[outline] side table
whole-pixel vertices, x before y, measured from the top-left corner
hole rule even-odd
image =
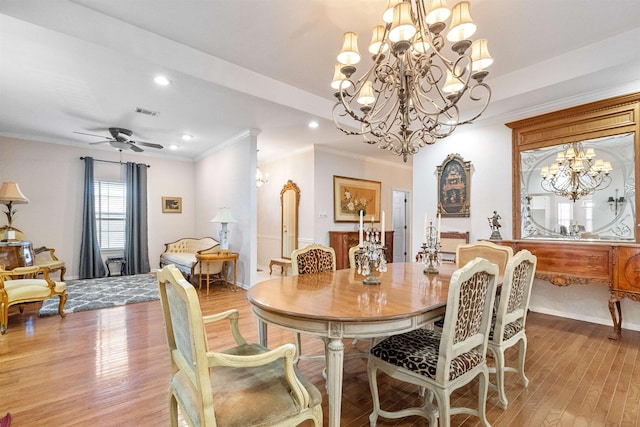
[[[111,276],[110,265],[110,264],[115,263],[119,263],[120,265],[120,276],[124,275],[125,265],[126,267],[126,261],[124,257],[120,256],[114,256],[110,257],[107,257],[106,261],[105,262],[109,278]]]
[[[237,277],[237,261],[239,257],[239,253],[232,252],[224,253],[217,252],[219,253],[214,253],[196,254],[196,259],[201,263],[200,267],[199,284],[199,289],[202,289],[202,267],[205,267],[207,294],[209,294],[209,286],[210,282],[209,277],[209,265],[213,262],[221,262],[233,261],[233,288],[230,287],[226,277],[224,277],[225,283],[230,290],[237,291],[237,287],[236,283]]]

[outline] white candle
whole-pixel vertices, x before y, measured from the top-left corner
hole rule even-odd
[[[424,220],[424,228],[423,243],[427,244],[428,232],[428,221],[427,214],[425,211]]]
[[[363,210],[360,210],[359,213],[359,247],[362,248],[363,246]]]
[[[442,214],[438,213],[438,241],[440,241],[441,229],[441,215]]]
[[[384,248],[385,244],[385,213],[386,212],[382,211],[381,231],[381,244]]]

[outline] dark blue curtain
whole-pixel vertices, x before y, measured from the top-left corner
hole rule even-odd
[[[147,273],[150,272],[148,249],[147,199],[147,165],[128,162],[125,165],[126,206],[125,245],[124,253],[125,263],[124,269],[126,275]]]
[[[94,174],[93,161],[93,157],[85,157],[84,196],[83,219],[83,226],[79,267],[79,279],[85,279],[103,277],[105,276],[105,268],[103,264],[97,237],[97,231],[95,207]]]

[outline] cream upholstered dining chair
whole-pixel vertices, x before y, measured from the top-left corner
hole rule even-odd
[[[456,267],[460,268],[472,260],[478,257],[484,258],[497,265],[499,269],[499,275],[503,277],[507,263],[513,255],[513,249],[508,246],[499,245],[492,242],[484,241],[478,241],[470,244],[461,244],[456,247]]]
[[[447,308],[442,332],[422,328],[386,338],[372,347],[367,368],[373,403],[373,411],[369,418],[371,426],[375,426],[379,416],[386,418],[398,418],[415,415],[429,419],[429,426],[436,426],[438,417],[442,427],[450,426],[450,415],[461,413],[478,416],[485,426],[489,425],[486,416],[486,400],[489,376],[486,360],[487,345],[495,295],[496,277],[498,273],[498,267],[485,259],[476,259],[453,273],[449,285]],[[404,409],[393,412],[381,409],[377,378],[378,369],[397,380],[414,384],[426,391],[423,406]],[[451,408],[450,396],[453,391],[471,382],[479,376],[478,408]],[[432,404],[435,393],[436,405]]]
[[[294,365],[296,350],[294,344],[287,344],[271,350],[258,344],[248,344],[241,335],[238,326],[239,313],[235,309],[207,316],[202,315],[196,290],[175,266],[169,265],[158,272],[158,282],[172,366],[169,403],[171,426],[178,427],[178,408],[189,426],[234,426],[239,427],[261,425],[293,426],[309,418],[316,427],[322,426],[321,394],[310,382],[300,375]],[[204,325],[228,319],[236,347],[221,351],[210,351]]]
[[[8,316],[9,308],[14,305],[19,305],[20,312],[22,312],[24,303],[36,302],[40,302],[53,297],[58,296],[59,300],[58,312],[61,317],[65,318],[64,307],[67,299],[66,286],[64,282],[51,280],[49,276],[49,269],[33,266],[18,267],[6,272],[0,263],[0,333],[5,334],[8,326]]]
[[[292,267],[292,275],[322,273],[336,270],[336,260],[335,251],[333,248],[314,243],[303,248],[294,250],[291,255]],[[318,355],[306,356],[302,354],[302,346],[300,332],[295,332],[294,336],[298,354],[297,360],[302,359],[324,359],[324,355]]]
[[[499,245],[492,242],[484,241],[477,241],[477,242],[466,244],[458,244],[456,247],[456,253],[455,257],[456,267],[459,268],[478,257],[486,259],[498,266],[500,278],[504,276],[506,267],[509,260],[513,255],[513,251],[512,247]],[[440,318],[433,323],[436,328],[442,328],[444,320]]]
[[[477,259],[452,273],[451,277],[443,331],[419,329],[386,338],[372,347],[367,368],[373,401],[373,411],[369,417],[370,425],[375,426],[379,416],[386,418],[400,418],[412,415],[418,415],[429,420],[429,426],[436,426],[438,417],[442,427],[450,426],[450,415],[461,413],[478,416],[485,426],[489,425],[486,415],[486,404],[489,375],[486,359],[487,345],[495,295],[496,278],[499,268],[485,259]],[[417,385],[425,392],[423,406],[391,412],[381,409],[377,375],[378,370],[398,380]],[[450,396],[453,391],[471,382],[479,376],[478,408],[451,408]],[[435,393],[436,405],[432,404]]]
[[[499,302],[493,317],[492,326],[489,338],[488,348],[494,356],[495,366],[489,368],[489,373],[496,373],[496,385],[499,395],[500,404],[503,409],[507,409],[508,401],[504,388],[504,372],[518,372],[525,388],[528,386],[529,381],[524,372],[525,361],[527,346],[527,339],[525,331],[525,326],[532,285],[538,259],[527,250],[521,250],[513,256],[507,264],[503,283],[500,290]],[[518,368],[510,367],[505,367],[505,350],[519,343],[519,357]]]
[[[292,275],[305,274],[309,274],[327,272],[336,270],[336,260],[335,251],[333,248],[314,243],[303,248],[294,250],[291,255],[292,265]]]

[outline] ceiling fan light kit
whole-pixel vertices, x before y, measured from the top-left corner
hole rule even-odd
[[[110,127],[108,130],[111,136],[111,137],[80,132],[73,132],[78,134],[104,138],[104,140],[90,143],[90,145],[94,145],[108,143],[113,147],[120,151],[128,149],[137,152],[143,152],[144,150],[140,146],[150,147],[151,148],[162,149],[163,145],[141,141],[137,141],[130,139],[133,133],[131,130],[119,127]]]

